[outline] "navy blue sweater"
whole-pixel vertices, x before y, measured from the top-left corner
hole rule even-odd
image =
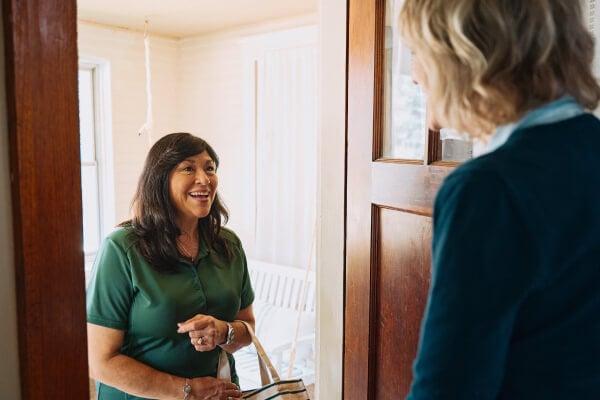
[[[414,380],[408,400],[435,399],[600,400],[600,121],[589,113],[560,122],[518,130],[499,149],[463,164],[447,177],[436,197],[434,209],[433,260],[431,285],[414,372]]]

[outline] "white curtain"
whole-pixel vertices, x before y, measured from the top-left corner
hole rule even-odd
[[[315,45],[270,50],[257,62],[255,164],[255,257],[259,260],[304,268],[309,260],[316,206],[316,170],[317,166],[316,131],[316,103],[317,63]]]

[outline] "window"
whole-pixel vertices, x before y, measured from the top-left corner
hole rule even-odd
[[[83,246],[85,258],[86,281],[102,239],[114,226],[114,204],[112,166],[112,142],[109,128],[108,98],[106,94],[108,86],[103,87],[102,83],[107,82],[108,65],[107,64],[80,62],[79,73],[79,108],[80,130],[80,144],[83,220]]]

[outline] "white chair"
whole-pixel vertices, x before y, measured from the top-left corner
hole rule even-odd
[[[255,300],[253,304],[256,320],[256,333],[271,360],[282,378],[287,378],[290,358],[295,347],[295,354],[291,377],[302,378],[307,385],[314,383],[315,299],[315,275],[313,270],[308,273],[303,269],[250,260],[248,266],[255,294]],[[261,385],[256,352],[252,345],[235,352],[236,367],[242,389],[251,389]]]

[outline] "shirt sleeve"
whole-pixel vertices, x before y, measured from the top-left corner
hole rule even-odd
[[[513,326],[519,307],[535,279],[533,245],[531,235],[508,185],[499,176],[489,173],[468,171],[464,173],[455,171],[441,187],[434,206],[431,286],[422,327],[418,352],[414,367],[414,378],[408,400],[496,399],[501,385]]]
[[[111,238],[107,238],[103,242],[95,261],[90,281],[86,292],[87,322],[120,330],[126,330],[128,326],[129,314],[134,295],[131,273],[130,262],[125,251]]]
[[[255,297],[248,268],[247,261],[244,250],[240,247],[240,252],[242,260],[243,268],[242,286],[241,295],[240,309],[244,309],[251,305],[254,301]]]

